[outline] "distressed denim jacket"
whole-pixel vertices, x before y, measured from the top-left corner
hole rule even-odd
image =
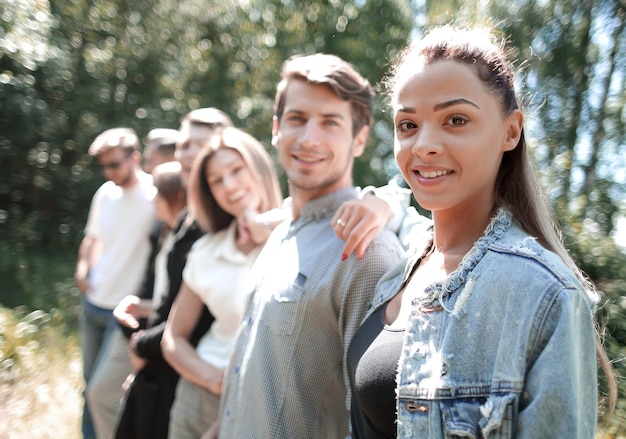
[[[597,369],[593,315],[597,297],[586,291],[558,256],[546,250],[512,221],[509,213],[500,208],[481,238],[477,241],[456,270],[441,283],[430,285],[418,300],[414,301],[407,327],[397,375],[397,434],[399,438],[594,438],[597,409]],[[411,256],[406,262],[387,273],[379,283],[373,309],[381,305],[401,289],[420,258]],[[424,248],[428,248],[433,240],[430,236]]]

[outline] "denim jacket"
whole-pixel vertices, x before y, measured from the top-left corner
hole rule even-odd
[[[407,324],[397,378],[397,434],[399,438],[594,438],[597,409],[597,370],[593,313],[597,298],[585,289],[557,255],[546,250],[511,220],[510,213],[500,209],[482,237],[477,241],[456,270],[443,281],[429,286],[420,299],[415,301]],[[406,262],[387,273],[379,282],[374,307],[378,307],[401,289],[420,258],[410,257]]]

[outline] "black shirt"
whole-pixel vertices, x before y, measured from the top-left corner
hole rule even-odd
[[[348,350],[347,361],[352,396],[351,401],[351,412],[352,438],[356,439],[383,438],[396,438],[396,375],[403,342],[404,330],[391,329],[385,324],[384,317],[386,304],[367,317],[353,337]]]

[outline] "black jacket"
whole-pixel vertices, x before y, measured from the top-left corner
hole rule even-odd
[[[169,288],[147,321],[146,328],[140,332],[137,341],[137,353],[148,360],[147,364],[136,376],[124,399],[115,437],[119,439],[167,438],[169,422],[169,413],[175,397],[175,391],[179,376],[163,357],[160,345],[167,318],[182,283],[182,274],[189,250],[195,241],[204,234],[196,223],[189,221],[186,212],[181,217],[175,231],[175,241],[172,249],[168,255],[167,268],[169,279]],[[205,307],[190,339],[191,344],[195,347],[215,319]]]

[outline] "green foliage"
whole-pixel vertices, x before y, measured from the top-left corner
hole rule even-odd
[[[54,327],[59,327],[63,319],[62,314],[57,310],[51,314],[38,310],[27,313],[25,307],[20,307],[12,310],[7,308],[0,307],[0,382],[13,380],[18,375],[21,368],[28,363],[32,356],[45,346],[46,338],[50,335],[49,331]]]
[[[63,0],[52,2],[42,0],[11,0],[0,9],[0,202],[0,239],[16,247],[76,248],[83,228],[90,198],[102,180],[86,153],[89,143],[102,131],[113,126],[131,126],[142,136],[155,126],[177,128],[180,118],[191,109],[214,105],[227,111],[238,124],[269,145],[273,97],[282,61],[292,54],[321,51],[338,54],[352,61],[374,85],[382,77],[389,56],[406,44],[412,24],[410,1],[373,0],[354,3],[313,1],[211,2],[200,0],[146,2]],[[391,143],[388,129],[373,132],[370,151],[358,162],[356,175],[357,185],[385,182],[390,159]],[[385,118],[379,109],[377,119]]]
[[[31,312],[22,307],[11,310],[0,306],[0,409],[4,415],[0,417],[0,430],[7,439],[29,437],[52,438],[56,437],[73,438],[81,437],[79,425],[82,404],[80,393],[83,385],[78,344],[75,334],[63,332],[64,322],[63,314],[59,310],[48,313],[39,310]]]
[[[626,280],[620,279],[598,284],[602,292],[601,306],[598,313],[599,322],[602,332],[607,353],[613,364],[618,382],[619,393],[616,410],[611,419],[607,430],[616,433],[626,431],[626,348],[624,342],[626,338]],[[601,375],[602,388],[606,395],[607,389],[606,382]]]
[[[82,297],[74,283],[73,276],[75,261],[75,250],[32,249],[18,250],[3,241],[0,245],[0,276],[3,280],[0,290],[0,306],[11,308],[22,306],[29,310],[35,310],[40,309],[49,312],[56,310],[64,315],[64,330],[69,331],[75,329],[78,311]]]
[[[596,285],[600,294],[600,299],[596,316],[607,354],[612,361],[618,381],[618,401],[616,410],[606,431],[613,432],[623,431],[626,427],[626,379],[626,346],[624,342],[626,338],[626,253],[615,244],[613,239],[607,236],[598,223],[588,219],[581,223],[572,218],[563,218],[561,226],[564,231],[564,238],[573,257],[577,263]],[[605,396],[609,394],[605,378],[601,373],[601,389]],[[607,402],[603,406],[603,412],[606,412]]]
[[[177,128],[181,117],[191,109],[213,105],[226,111],[237,123],[269,146],[274,91],[283,60],[297,53],[330,52],[350,60],[377,88],[395,54],[415,35],[432,25],[450,22],[487,24],[509,39],[522,70],[518,81],[526,117],[526,135],[543,182],[562,224],[568,248],[603,293],[599,316],[605,324],[607,348],[620,376],[626,376],[625,356],[626,317],[625,256],[611,238],[619,217],[626,214],[624,83],[626,61],[623,0],[585,0],[581,2],[510,0],[478,1],[342,0],[271,0],[247,1],[165,0],[128,2],[120,0],[8,0],[0,3],[0,278],[0,304],[12,308],[25,304],[29,310],[62,309],[67,327],[74,327],[80,295],[71,281],[76,251],[81,238],[91,197],[103,180],[86,150],[97,134],[113,126],[132,126],[141,137],[154,127]],[[368,147],[354,167],[356,185],[380,184],[398,172],[393,157],[393,127],[383,99],[380,95]],[[612,425],[626,430],[626,390],[621,382],[619,408]]]

